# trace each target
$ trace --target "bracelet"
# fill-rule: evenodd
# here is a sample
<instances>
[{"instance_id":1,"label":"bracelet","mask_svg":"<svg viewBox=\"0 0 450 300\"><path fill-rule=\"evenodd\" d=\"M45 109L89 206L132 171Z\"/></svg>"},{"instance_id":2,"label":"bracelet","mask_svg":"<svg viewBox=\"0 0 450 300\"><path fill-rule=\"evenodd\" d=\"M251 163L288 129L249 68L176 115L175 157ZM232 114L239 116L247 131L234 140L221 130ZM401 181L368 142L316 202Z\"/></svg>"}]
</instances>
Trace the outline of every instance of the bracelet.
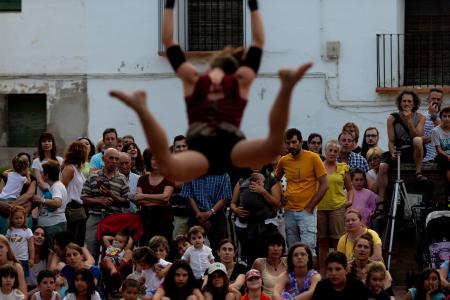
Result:
<instances>
[{"instance_id":1,"label":"bracelet","mask_svg":"<svg viewBox=\"0 0 450 300\"><path fill-rule=\"evenodd\" d=\"M215 209L213 208L210 209L211 215L215 215L216 213Z\"/></svg>"},{"instance_id":2,"label":"bracelet","mask_svg":"<svg viewBox=\"0 0 450 300\"><path fill-rule=\"evenodd\" d=\"M257 0L248 0L248 5L251 11L255 11L258 10L258 5Z\"/></svg>"}]
</instances>

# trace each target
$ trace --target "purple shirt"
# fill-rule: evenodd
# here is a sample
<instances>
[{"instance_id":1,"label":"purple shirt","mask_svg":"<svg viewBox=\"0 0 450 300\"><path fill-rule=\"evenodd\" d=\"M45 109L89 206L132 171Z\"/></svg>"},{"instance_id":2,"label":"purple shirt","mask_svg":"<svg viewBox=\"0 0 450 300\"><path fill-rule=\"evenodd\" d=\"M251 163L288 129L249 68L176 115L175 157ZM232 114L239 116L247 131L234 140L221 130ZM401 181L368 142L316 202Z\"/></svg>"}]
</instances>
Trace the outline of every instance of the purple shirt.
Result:
<instances>
[{"instance_id":1,"label":"purple shirt","mask_svg":"<svg viewBox=\"0 0 450 300\"><path fill-rule=\"evenodd\" d=\"M377 204L379 196L369 189L364 188L358 191L354 188L354 200L353 198L352 208L356 209L360 212L362 217L362 220L367 226L370 221L371 217L375 211Z\"/></svg>"}]
</instances>

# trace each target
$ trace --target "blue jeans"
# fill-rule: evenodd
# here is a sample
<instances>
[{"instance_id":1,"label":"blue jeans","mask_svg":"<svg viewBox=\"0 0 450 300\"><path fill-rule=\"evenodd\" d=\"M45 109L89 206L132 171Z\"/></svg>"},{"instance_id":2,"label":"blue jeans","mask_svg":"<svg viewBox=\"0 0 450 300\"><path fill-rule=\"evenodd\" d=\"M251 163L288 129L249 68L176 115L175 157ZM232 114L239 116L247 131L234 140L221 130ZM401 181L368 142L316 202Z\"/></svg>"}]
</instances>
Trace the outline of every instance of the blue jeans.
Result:
<instances>
[{"instance_id":1,"label":"blue jeans","mask_svg":"<svg viewBox=\"0 0 450 300\"><path fill-rule=\"evenodd\" d=\"M294 243L298 242L302 242L308 245L312 252L313 256L316 256L315 247L316 249L317 231L317 210L315 209L312 215L304 210L302 211L295 211L285 210L286 234L287 239L288 247L291 247Z\"/></svg>"}]
</instances>

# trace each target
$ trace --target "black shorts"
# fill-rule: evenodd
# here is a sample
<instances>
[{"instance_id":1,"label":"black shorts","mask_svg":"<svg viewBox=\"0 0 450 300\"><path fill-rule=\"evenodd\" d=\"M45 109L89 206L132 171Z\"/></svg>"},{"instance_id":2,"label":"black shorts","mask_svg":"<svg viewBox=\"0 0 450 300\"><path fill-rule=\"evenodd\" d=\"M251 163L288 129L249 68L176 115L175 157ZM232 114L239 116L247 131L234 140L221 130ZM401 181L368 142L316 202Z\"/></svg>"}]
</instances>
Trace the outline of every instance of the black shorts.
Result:
<instances>
[{"instance_id":1,"label":"black shorts","mask_svg":"<svg viewBox=\"0 0 450 300\"><path fill-rule=\"evenodd\" d=\"M409 147L401 150L401 155L400 160L401 158L401 163L414 163L414 151L413 147ZM393 161L391 155L389 151L387 151L381 154L381 162L386 163L390 166L396 165L397 161Z\"/></svg>"},{"instance_id":2,"label":"black shorts","mask_svg":"<svg viewBox=\"0 0 450 300\"><path fill-rule=\"evenodd\" d=\"M438 154L435 158L434 160L438 165L441 170L445 171L449 171L450 169L450 161L445 156Z\"/></svg>"},{"instance_id":3,"label":"black shorts","mask_svg":"<svg viewBox=\"0 0 450 300\"><path fill-rule=\"evenodd\" d=\"M245 138L241 131L235 127L229 124L223 123L215 127L213 127L206 123L192 123L187 134L187 138L189 150L197 151L205 155L208 160L209 164L208 174L213 175L219 175L229 171L233 168L230 155L233 148L237 143Z\"/></svg>"}]
</instances>

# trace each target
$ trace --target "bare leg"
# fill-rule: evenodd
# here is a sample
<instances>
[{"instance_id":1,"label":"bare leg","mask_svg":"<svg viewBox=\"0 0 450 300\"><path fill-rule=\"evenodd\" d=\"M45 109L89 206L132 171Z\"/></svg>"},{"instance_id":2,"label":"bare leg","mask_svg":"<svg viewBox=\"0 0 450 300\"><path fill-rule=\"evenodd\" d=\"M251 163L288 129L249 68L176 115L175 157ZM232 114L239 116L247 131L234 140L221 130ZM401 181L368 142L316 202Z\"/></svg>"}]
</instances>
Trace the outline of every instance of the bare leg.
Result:
<instances>
[{"instance_id":1,"label":"bare leg","mask_svg":"<svg viewBox=\"0 0 450 300\"><path fill-rule=\"evenodd\" d=\"M111 91L110 95L120 100L135 110L139 117L145 133L147 141L160 165L161 173L172 180L179 181L188 181L202 176L207 172L209 165L205 156L198 152L194 151L188 151L174 155L170 152L167 136L163 129L156 120L147 108L146 103L146 94L142 91L135 92L131 94L127 94L119 91Z\"/></svg>"},{"instance_id":2,"label":"bare leg","mask_svg":"<svg viewBox=\"0 0 450 300\"><path fill-rule=\"evenodd\" d=\"M423 157L423 142L421 137L414 137L413 140L414 154L414 158L416 170L416 174L419 173L421 173L421 169Z\"/></svg>"},{"instance_id":3,"label":"bare leg","mask_svg":"<svg viewBox=\"0 0 450 300\"><path fill-rule=\"evenodd\" d=\"M309 63L303 65L297 69L293 70L289 69L283 69L279 71L281 83L281 87L270 113L269 120L270 131L269 135L266 139L250 140L245 140L236 144L231 153L231 159L234 165L241 168L260 166L271 162L283 150L284 140L284 134L288 124L290 102L292 93L295 86L313 64Z\"/></svg>"},{"instance_id":4,"label":"bare leg","mask_svg":"<svg viewBox=\"0 0 450 300\"><path fill-rule=\"evenodd\" d=\"M385 192L388 184L388 177L389 165L386 163L380 163L379 172L377 178L378 191L380 198L381 201L384 201L385 196Z\"/></svg>"},{"instance_id":5,"label":"bare leg","mask_svg":"<svg viewBox=\"0 0 450 300\"><path fill-rule=\"evenodd\" d=\"M105 268L109 271L110 271L111 276L112 275L118 273L118 272L115 265L114 264L111 259L112 258L106 257L104 260L105 264Z\"/></svg>"}]
</instances>

